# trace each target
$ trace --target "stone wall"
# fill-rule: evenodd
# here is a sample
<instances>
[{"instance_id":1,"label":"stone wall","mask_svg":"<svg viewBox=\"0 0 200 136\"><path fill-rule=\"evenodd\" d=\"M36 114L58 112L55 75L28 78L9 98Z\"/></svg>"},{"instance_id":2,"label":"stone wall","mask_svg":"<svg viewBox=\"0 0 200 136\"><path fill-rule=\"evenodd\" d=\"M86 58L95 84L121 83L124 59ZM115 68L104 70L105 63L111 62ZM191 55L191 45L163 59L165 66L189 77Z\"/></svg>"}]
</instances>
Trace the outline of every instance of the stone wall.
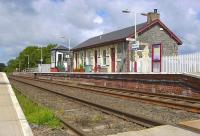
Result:
<instances>
[{"instance_id":1,"label":"stone wall","mask_svg":"<svg viewBox=\"0 0 200 136\"><path fill-rule=\"evenodd\" d=\"M149 55L151 58L152 52L152 46L153 44L157 44L162 43L163 47L163 52L162 50L163 56L169 56L176 55L178 52L178 48L179 44L178 46L177 44L164 30L160 30L160 26L158 25L156 25L154 26L145 32L138 36L138 40L142 42L150 44L149 45Z\"/></svg>"}]
</instances>

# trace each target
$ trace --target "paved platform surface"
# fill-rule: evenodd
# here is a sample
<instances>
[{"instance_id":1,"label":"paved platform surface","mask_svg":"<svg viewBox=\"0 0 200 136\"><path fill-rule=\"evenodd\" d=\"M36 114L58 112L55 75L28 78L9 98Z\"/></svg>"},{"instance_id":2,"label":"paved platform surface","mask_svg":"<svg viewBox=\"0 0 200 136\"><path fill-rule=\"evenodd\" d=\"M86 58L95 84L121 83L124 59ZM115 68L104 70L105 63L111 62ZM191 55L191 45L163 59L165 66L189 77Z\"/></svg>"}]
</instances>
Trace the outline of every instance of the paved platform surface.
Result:
<instances>
[{"instance_id":1,"label":"paved platform surface","mask_svg":"<svg viewBox=\"0 0 200 136\"><path fill-rule=\"evenodd\" d=\"M5 73L0 72L0 136L33 136L32 132L28 123L20 106L14 93L7 77Z\"/></svg>"},{"instance_id":2,"label":"paved platform surface","mask_svg":"<svg viewBox=\"0 0 200 136\"><path fill-rule=\"evenodd\" d=\"M182 74L186 75L200 79L200 72L195 72L197 73L184 73Z\"/></svg>"},{"instance_id":3,"label":"paved platform surface","mask_svg":"<svg viewBox=\"0 0 200 136\"><path fill-rule=\"evenodd\" d=\"M188 127L195 130L199 130L200 132L200 120L194 120L190 121L180 122L179 124L183 126Z\"/></svg>"},{"instance_id":4,"label":"paved platform surface","mask_svg":"<svg viewBox=\"0 0 200 136\"><path fill-rule=\"evenodd\" d=\"M111 136L200 136L200 134L192 131L186 130L181 128L168 125L162 125L164 126L160 126L152 128L142 130L138 131L132 131L120 133L112 135L108 135Z\"/></svg>"}]
</instances>

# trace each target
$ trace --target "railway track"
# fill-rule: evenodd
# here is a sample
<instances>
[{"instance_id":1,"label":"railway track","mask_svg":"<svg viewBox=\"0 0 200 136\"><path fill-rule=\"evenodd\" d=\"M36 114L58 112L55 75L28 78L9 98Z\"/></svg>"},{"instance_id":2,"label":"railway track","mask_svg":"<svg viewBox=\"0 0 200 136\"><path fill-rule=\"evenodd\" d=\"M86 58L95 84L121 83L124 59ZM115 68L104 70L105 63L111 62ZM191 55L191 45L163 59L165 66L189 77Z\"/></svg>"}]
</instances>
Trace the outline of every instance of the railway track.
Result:
<instances>
[{"instance_id":1,"label":"railway track","mask_svg":"<svg viewBox=\"0 0 200 136\"><path fill-rule=\"evenodd\" d=\"M174 95L163 94L147 92L136 91L128 89L117 88L101 86L96 85L92 85L80 83L74 83L74 84L70 82L52 81L47 80L43 79L33 79L39 81L53 84L62 85L70 87L77 88L83 91L87 91L95 93L99 93L105 95L107 95L115 97L123 98L131 100L136 100L144 102L151 103L167 107L171 108L184 110L197 113L200 113L200 98L187 97ZM22 78L31 79L32 81L32 78L28 77L24 77Z\"/></svg>"},{"instance_id":2,"label":"railway track","mask_svg":"<svg viewBox=\"0 0 200 136\"><path fill-rule=\"evenodd\" d=\"M55 116L65 125L71 130L77 134L77 135L82 136L87 136L89 135L85 133L85 132L71 124L72 123L67 122L67 120L60 115L55 113ZM26 94L22 92L20 88L18 88L15 86L14 88L20 93L25 96L26 96ZM33 102L36 103L39 105L41 104L35 101Z\"/></svg>"},{"instance_id":3,"label":"railway track","mask_svg":"<svg viewBox=\"0 0 200 136\"><path fill-rule=\"evenodd\" d=\"M141 101L148 102L172 108L184 110L197 113L200 113L200 99L191 97L186 97L174 95L161 94L157 93L143 92L139 91L135 91L128 89L115 88L109 87L107 87L95 85L82 84L80 83L78 84L88 90L90 89L92 90L99 91L102 93L107 93L111 95L115 95L121 97L123 97L129 99L133 99Z\"/></svg>"},{"instance_id":4,"label":"railway track","mask_svg":"<svg viewBox=\"0 0 200 136\"><path fill-rule=\"evenodd\" d=\"M23 83L25 84L36 87L43 90L48 91L61 95L70 99L76 102L78 102L85 105L97 110L99 110L105 113L113 115L118 117L135 123L145 127L147 128L155 126L164 125L165 125L165 123L158 121L147 118L132 114L119 110L99 104L90 102L89 100L84 100L80 98L76 97L69 96L66 92L56 91L52 89L47 89L49 88L39 86L36 82L40 81L41 82L43 81L39 80L34 80L29 78L9 77L10 80L15 80L13 81ZM31 83L34 81L36 81L35 83ZM52 84L51 82L47 82L47 83L51 83Z\"/></svg>"}]
</instances>

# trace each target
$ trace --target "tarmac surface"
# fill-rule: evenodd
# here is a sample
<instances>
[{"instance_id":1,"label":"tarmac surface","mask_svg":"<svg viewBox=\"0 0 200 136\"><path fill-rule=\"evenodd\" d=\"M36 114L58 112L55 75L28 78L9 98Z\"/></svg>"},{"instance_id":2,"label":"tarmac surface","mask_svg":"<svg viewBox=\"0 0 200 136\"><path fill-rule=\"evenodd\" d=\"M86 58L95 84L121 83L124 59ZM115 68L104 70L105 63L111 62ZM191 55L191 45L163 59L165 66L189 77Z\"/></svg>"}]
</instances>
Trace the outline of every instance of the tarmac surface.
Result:
<instances>
[{"instance_id":1,"label":"tarmac surface","mask_svg":"<svg viewBox=\"0 0 200 136\"><path fill-rule=\"evenodd\" d=\"M32 131L28 123L20 106L12 88L7 77L5 73L0 72L0 136L33 136Z\"/></svg>"}]
</instances>

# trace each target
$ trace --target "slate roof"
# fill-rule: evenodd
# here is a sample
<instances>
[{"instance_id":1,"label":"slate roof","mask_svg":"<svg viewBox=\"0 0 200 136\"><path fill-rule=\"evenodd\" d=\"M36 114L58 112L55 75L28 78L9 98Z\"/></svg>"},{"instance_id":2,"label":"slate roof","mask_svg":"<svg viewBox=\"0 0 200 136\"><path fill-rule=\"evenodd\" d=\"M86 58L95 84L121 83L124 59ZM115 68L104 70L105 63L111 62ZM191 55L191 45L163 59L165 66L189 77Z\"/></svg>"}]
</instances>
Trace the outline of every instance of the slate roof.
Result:
<instances>
[{"instance_id":1,"label":"slate roof","mask_svg":"<svg viewBox=\"0 0 200 136\"><path fill-rule=\"evenodd\" d=\"M61 45L59 45L55 47L50 50L68 50L70 49L66 47Z\"/></svg>"},{"instance_id":2,"label":"slate roof","mask_svg":"<svg viewBox=\"0 0 200 136\"><path fill-rule=\"evenodd\" d=\"M117 40L122 39L128 37L132 34L134 34L134 30L135 26L129 26L131 27L124 28L120 30L115 31L101 35L91 38L81 43L77 46L72 49L74 50L90 46L104 43ZM135 27L137 27L137 31L141 28L147 24L145 23L141 23L143 24L139 24Z\"/></svg>"},{"instance_id":3,"label":"slate roof","mask_svg":"<svg viewBox=\"0 0 200 136\"><path fill-rule=\"evenodd\" d=\"M83 42L76 46L77 47L72 48L72 50L77 50L88 47L104 45L102 44L106 43L111 42L119 40L123 40L128 37L132 37L134 34L134 26L129 26L131 27L124 28L120 30L115 31L101 35L91 38ZM157 24L158 25L160 25L169 36L176 41L179 46L180 44L181 46L182 42L173 32L169 30L169 28L162 23L158 18L157 20L155 20L150 23L142 23L137 25L137 33L141 34L142 33L146 31L151 27Z\"/></svg>"}]
</instances>

